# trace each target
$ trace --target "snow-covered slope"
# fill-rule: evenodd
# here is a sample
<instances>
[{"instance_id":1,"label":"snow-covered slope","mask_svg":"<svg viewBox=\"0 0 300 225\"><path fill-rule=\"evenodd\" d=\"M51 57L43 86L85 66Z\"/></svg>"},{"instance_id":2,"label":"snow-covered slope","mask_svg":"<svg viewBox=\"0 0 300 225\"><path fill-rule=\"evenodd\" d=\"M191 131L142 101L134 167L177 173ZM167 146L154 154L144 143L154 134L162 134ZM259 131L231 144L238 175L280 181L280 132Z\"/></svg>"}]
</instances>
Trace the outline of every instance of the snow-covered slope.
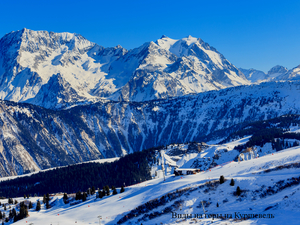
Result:
<instances>
[{"instance_id":1,"label":"snow-covered slope","mask_svg":"<svg viewBox=\"0 0 300 225\"><path fill-rule=\"evenodd\" d=\"M29 210L30 217L17 222L16 225L25 223L44 224L46 220L54 224L99 224L145 224L229 224L285 224L287 219L289 224L298 224L299 215L300 181L299 173L300 169L300 147L294 147L279 152L243 162L229 162L194 175L181 176L167 175L166 180L159 178L141 183L125 188L125 192L100 199L92 196L85 202L80 202L76 205L64 204L61 196L54 196L51 201L53 207L47 210L43 205L39 212ZM222 174L225 178L225 183L220 184L219 179ZM237 185L241 190L241 195L236 195ZM234 186L229 185L232 178L234 182ZM29 199L35 203L37 198ZM233 142L227 145L235 145Z\"/></svg>"},{"instance_id":2,"label":"snow-covered slope","mask_svg":"<svg viewBox=\"0 0 300 225\"><path fill-rule=\"evenodd\" d=\"M0 98L17 102L27 102L50 108L59 108L65 105L75 104L79 102L96 101L101 97L108 97L115 100L123 100L140 101L178 96L235 86L249 84L244 75L215 49L200 39L189 37L178 40L163 37L155 42L150 42L132 50L128 51L120 46L112 48L105 48L89 41L79 34L63 33L56 33L44 31L34 31L25 29L9 33L0 40ZM51 87L58 74L62 77L59 82L66 83L55 88ZM51 100L47 98L47 91L50 87L53 91Z\"/></svg>"},{"instance_id":3,"label":"snow-covered slope","mask_svg":"<svg viewBox=\"0 0 300 225\"><path fill-rule=\"evenodd\" d=\"M5 176L43 169L103 158L118 157L133 152L158 146L163 146L174 143L182 143L196 141L207 141L208 136L219 130L220 134L214 137L217 139L224 138L236 129L233 127L240 123L268 119L288 114L300 114L300 107L298 99L300 88L300 82L281 82L263 83L259 85L243 86L236 87L165 100L156 100L144 102L116 102L110 101L75 107L65 110L54 111L28 104L20 104L2 101L0 105L0 125L2 133L9 128L8 135L1 136L0 148L3 149L0 154L3 168L1 175ZM24 155L29 153L30 157L20 158L15 152L16 146L25 150Z\"/></svg>"}]
</instances>

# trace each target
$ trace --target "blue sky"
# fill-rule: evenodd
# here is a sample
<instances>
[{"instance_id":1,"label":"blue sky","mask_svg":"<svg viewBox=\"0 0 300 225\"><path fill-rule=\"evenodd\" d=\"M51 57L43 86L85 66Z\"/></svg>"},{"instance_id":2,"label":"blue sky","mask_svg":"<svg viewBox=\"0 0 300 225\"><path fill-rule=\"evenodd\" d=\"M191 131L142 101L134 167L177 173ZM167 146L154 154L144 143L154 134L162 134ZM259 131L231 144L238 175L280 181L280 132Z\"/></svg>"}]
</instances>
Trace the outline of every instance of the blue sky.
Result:
<instances>
[{"instance_id":1,"label":"blue sky","mask_svg":"<svg viewBox=\"0 0 300 225\"><path fill-rule=\"evenodd\" d=\"M53 0L49 1L13 0L9 1L3 0L0 4L0 37L12 31L26 28L36 30L45 30L57 32L66 32L79 33L89 40L105 47L115 46L119 44L128 49L135 48L148 41L154 41L164 35L177 39L191 35L204 40L220 52L237 67L258 69L266 72L272 67L278 64L290 69L300 64L300 1L294 0L280 1L248 0L233 1L207 0L192 0L188 1L168 0L118 1L94 1L88 0L78 1Z\"/></svg>"}]
</instances>

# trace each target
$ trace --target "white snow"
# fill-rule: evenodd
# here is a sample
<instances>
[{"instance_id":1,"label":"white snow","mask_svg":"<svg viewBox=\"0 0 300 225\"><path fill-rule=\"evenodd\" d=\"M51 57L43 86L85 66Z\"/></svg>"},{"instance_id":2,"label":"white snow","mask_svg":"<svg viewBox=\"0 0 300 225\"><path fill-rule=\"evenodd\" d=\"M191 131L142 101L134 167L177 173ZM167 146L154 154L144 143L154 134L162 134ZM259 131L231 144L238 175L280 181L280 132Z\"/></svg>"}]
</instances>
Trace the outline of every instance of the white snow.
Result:
<instances>
[{"instance_id":1,"label":"white snow","mask_svg":"<svg viewBox=\"0 0 300 225\"><path fill-rule=\"evenodd\" d=\"M300 210L299 197L300 199L300 186L296 185L282 189L275 193L262 198L259 194L268 192L269 187L276 191L280 185L280 179L284 182L289 182L299 177L300 168L280 169L266 173L265 170L300 162L300 147L294 147L282 151L239 163L230 161L221 165L201 173L195 175L191 175L175 177L171 175L166 176L166 182L161 178L155 179L127 187L124 193L98 199L92 196L85 202L72 206L63 203L62 196L57 196L51 201L56 203L53 208L47 210L43 208L38 212L30 210L29 217L14 224L46 224L46 223L67 225L72 224L99 224L98 216L102 217L101 224L115 224L124 216L132 210L150 200L157 199L166 194L175 192L187 188L191 188L190 191L180 197L171 200L165 205L158 206L153 210L149 210L148 214L157 211L162 212L166 207L171 205L177 200L181 199L182 201L180 208L172 207L172 212L183 215L191 214L193 218L172 218L171 212L150 220L137 222L137 220L142 218L146 213L139 214L123 224L212 224L286 224L287 217L290 224L298 224L298 217ZM219 218L200 218L194 218L195 214L202 215L203 211L202 201L211 202L210 206L205 205L206 217L213 214L232 215L233 219L222 220ZM267 218L259 218L246 220L234 220L237 214L251 214L266 215ZM223 175L227 181L225 183L215 187L206 187L208 180L212 181L219 180L220 175ZM238 185L246 193L237 198L233 193ZM246 139L226 144L229 148L239 143L243 143ZM236 182L233 187L229 185L231 177ZM30 198L34 202L38 198ZM219 208L215 207L218 201ZM188 157L193 158L194 154ZM204 184L204 188L197 188L203 186ZM268 218L271 216L275 218Z\"/></svg>"}]
</instances>

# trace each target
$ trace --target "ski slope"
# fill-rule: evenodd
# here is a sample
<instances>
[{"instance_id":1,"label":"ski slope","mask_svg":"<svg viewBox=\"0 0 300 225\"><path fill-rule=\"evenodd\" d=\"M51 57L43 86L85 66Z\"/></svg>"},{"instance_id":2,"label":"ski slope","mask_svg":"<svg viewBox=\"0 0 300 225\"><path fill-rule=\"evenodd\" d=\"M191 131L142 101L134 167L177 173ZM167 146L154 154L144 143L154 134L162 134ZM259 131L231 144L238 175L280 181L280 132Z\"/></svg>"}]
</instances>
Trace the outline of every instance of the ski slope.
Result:
<instances>
[{"instance_id":1,"label":"ski slope","mask_svg":"<svg viewBox=\"0 0 300 225\"><path fill-rule=\"evenodd\" d=\"M53 208L47 210L43 208L38 212L33 209L29 211L30 216L14 224L62 224L66 225L75 224L99 224L98 216L102 216L101 224L115 224L126 215L130 218L124 224L224 224L286 224L288 218L289 224L299 224L300 200L299 169L300 155L300 147L294 147L285 150L247 161L226 163L198 174L179 177L172 175L166 176L166 181L162 178L155 179L131 186L126 188L124 193L96 199L95 195L91 196L87 201L73 206L63 203L62 196L53 197L52 202L55 201ZM143 213L137 213L136 209L151 200L154 208ZM241 219L244 214L251 216L259 216L267 218L254 218L245 220ZM241 187L242 193L239 197L234 195L237 186ZM159 203L164 195L171 193L164 204ZM222 185L218 182L220 175L224 176L226 180ZM224 220L218 218L221 214L230 217ZM236 182L234 186L229 185L231 178ZM205 215L201 201L204 201ZM166 213L167 207L171 208L170 212ZM160 215L150 219L151 215ZM30 198L34 202L38 198ZM132 219L130 213L135 216ZM213 218L213 214L218 215ZM295 165L289 167L286 165Z\"/></svg>"}]
</instances>

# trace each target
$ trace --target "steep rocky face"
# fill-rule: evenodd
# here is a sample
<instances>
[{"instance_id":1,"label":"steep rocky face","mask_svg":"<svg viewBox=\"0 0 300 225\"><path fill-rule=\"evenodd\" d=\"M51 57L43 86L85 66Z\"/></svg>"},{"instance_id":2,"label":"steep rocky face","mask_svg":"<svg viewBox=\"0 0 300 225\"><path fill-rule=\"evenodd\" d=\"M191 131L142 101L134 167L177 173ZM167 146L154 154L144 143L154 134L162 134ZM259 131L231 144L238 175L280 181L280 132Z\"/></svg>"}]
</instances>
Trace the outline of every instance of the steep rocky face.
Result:
<instances>
[{"instance_id":1,"label":"steep rocky face","mask_svg":"<svg viewBox=\"0 0 300 225\"><path fill-rule=\"evenodd\" d=\"M73 101L63 102L68 105L86 102L93 102L102 97L114 100L141 101L180 96L192 93L198 93L211 90L217 90L228 87L249 84L243 74L227 60L218 51L201 40L190 36L179 40L174 40L167 37L163 37L155 42L149 42L135 49L128 51L120 46L112 48L105 48L89 41L79 34L61 33L23 29L23 30L7 34L0 41L0 98L17 102L29 102L46 107L59 108L64 106L60 101L48 103L41 95L47 95L47 93L41 93L52 81L51 77L56 74L60 74L64 82L68 83L77 97ZM57 92L56 100L68 91L62 88L61 93Z\"/></svg>"},{"instance_id":2,"label":"steep rocky face","mask_svg":"<svg viewBox=\"0 0 300 225\"><path fill-rule=\"evenodd\" d=\"M228 128L245 121L254 121L272 118L282 115L300 113L300 107L298 99L300 87L300 82L271 82L258 85L236 87L166 100L156 100L144 102L99 102L91 105L77 106L67 110L59 110L55 111L32 105L1 101L0 124L1 128L0 157L1 162L0 175L6 175L21 174L25 172L97 159L114 157L156 146L164 146L171 143L182 143L190 141L196 141L201 142L205 136L217 130ZM231 132L225 131L222 135L224 139Z\"/></svg>"}]
</instances>

